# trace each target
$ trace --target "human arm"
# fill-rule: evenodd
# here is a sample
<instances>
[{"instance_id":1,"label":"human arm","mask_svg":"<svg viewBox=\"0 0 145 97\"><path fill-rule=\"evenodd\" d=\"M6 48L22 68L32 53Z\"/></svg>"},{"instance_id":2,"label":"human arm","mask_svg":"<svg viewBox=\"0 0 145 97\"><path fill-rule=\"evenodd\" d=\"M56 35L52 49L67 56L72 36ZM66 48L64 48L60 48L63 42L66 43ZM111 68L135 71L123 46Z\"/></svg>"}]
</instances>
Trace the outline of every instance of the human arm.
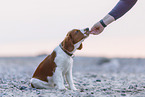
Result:
<instances>
[{"instance_id":1,"label":"human arm","mask_svg":"<svg viewBox=\"0 0 145 97\"><path fill-rule=\"evenodd\" d=\"M103 31L105 27L114 21L118 19L124 15L126 13L134 6L137 1L138 0L120 0L114 8L101 20L101 23L100 21L95 24L91 29L91 34L95 34L95 35L99 34Z\"/></svg>"}]
</instances>

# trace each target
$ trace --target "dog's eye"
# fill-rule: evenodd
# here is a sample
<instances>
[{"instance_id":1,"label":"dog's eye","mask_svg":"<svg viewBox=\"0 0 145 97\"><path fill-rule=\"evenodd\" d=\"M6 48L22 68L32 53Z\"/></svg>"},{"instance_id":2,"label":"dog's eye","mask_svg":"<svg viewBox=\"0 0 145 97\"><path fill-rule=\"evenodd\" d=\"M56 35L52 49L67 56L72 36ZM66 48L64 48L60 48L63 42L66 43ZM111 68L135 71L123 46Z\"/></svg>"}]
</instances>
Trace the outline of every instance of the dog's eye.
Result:
<instances>
[{"instance_id":1,"label":"dog's eye","mask_svg":"<svg viewBox=\"0 0 145 97\"><path fill-rule=\"evenodd\" d=\"M74 32L76 33L74 34L76 34L80 31L78 30Z\"/></svg>"}]
</instances>

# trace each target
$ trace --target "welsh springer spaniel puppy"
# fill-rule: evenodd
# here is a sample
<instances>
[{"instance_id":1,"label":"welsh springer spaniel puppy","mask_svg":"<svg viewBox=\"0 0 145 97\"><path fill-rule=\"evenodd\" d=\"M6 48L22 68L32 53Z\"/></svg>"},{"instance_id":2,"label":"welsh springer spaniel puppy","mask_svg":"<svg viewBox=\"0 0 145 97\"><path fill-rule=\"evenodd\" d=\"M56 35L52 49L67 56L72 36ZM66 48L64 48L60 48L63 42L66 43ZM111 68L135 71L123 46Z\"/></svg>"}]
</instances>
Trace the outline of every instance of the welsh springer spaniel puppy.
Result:
<instances>
[{"instance_id":1,"label":"welsh springer spaniel puppy","mask_svg":"<svg viewBox=\"0 0 145 97\"><path fill-rule=\"evenodd\" d=\"M72 57L73 54L77 49L80 50L82 49L82 43L89 35L89 28L87 28L82 30L76 29L75 29L69 32L68 33L65 38L61 43L61 44L54 49L53 52L42 61L37 68L30 82L32 87L35 88L46 88L44 89L52 88L56 86L59 89L66 89L64 85L64 78L66 78L67 83L68 83L71 90L76 90L76 89L73 82L72 73L73 60Z\"/></svg>"}]
</instances>

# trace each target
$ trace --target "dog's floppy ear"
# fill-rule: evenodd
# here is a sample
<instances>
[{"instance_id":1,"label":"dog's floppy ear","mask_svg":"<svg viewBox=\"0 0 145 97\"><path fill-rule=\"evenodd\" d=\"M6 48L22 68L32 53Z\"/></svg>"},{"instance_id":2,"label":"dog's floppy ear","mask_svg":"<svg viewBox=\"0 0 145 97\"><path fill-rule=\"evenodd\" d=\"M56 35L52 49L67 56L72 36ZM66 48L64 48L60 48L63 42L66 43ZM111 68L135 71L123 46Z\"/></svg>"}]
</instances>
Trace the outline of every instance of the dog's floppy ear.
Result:
<instances>
[{"instance_id":1,"label":"dog's floppy ear","mask_svg":"<svg viewBox=\"0 0 145 97\"><path fill-rule=\"evenodd\" d=\"M65 39L64 39L62 43L62 47L67 51L69 52L73 51L74 47L74 45L70 36L68 34Z\"/></svg>"},{"instance_id":2,"label":"dog's floppy ear","mask_svg":"<svg viewBox=\"0 0 145 97\"><path fill-rule=\"evenodd\" d=\"M83 44L81 43L79 47L79 48L76 49L81 50L83 48Z\"/></svg>"}]
</instances>

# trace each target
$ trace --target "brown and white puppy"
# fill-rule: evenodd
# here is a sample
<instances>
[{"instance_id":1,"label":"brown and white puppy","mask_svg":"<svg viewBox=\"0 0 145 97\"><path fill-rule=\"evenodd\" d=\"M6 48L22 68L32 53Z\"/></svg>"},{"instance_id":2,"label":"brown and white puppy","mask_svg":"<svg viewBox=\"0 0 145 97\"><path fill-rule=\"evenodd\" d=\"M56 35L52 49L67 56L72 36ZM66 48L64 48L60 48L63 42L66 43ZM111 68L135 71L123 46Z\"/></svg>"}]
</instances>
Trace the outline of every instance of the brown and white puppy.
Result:
<instances>
[{"instance_id":1,"label":"brown and white puppy","mask_svg":"<svg viewBox=\"0 0 145 97\"><path fill-rule=\"evenodd\" d=\"M54 49L53 52L42 61L37 68L30 82L32 87L37 88L51 88L56 86L59 89L66 89L64 85L64 77L66 77L66 80L69 85L70 89L72 90L76 90L76 89L73 82L72 73L73 60L72 57L73 54L77 49L80 50L82 49L82 43L89 35L89 28L87 28L82 30L76 29L75 29L69 32L68 33L65 38L61 43L61 44Z\"/></svg>"}]
</instances>

